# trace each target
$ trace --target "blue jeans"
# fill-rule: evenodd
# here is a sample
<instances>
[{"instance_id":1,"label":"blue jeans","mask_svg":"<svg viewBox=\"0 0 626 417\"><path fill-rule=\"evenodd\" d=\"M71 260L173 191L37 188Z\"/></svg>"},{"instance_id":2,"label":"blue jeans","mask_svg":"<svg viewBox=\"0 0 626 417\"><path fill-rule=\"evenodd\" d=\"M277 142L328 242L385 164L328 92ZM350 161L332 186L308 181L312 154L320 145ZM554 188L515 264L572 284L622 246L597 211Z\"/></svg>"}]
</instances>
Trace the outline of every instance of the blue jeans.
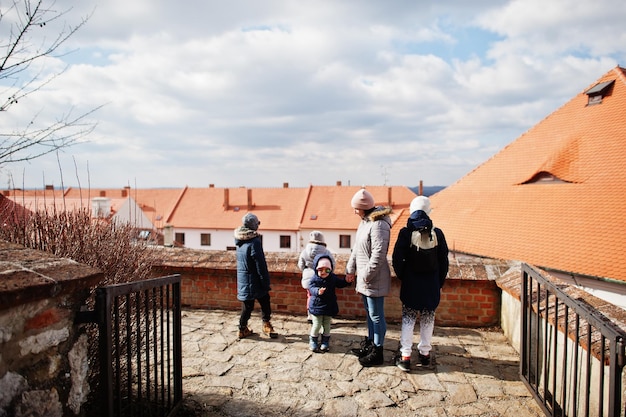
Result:
<instances>
[{"instance_id":1,"label":"blue jeans","mask_svg":"<svg viewBox=\"0 0 626 417\"><path fill-rule=\"evenodd\" d=\"M363 296L364 307L365 307L367 314L368 336L369 340L372 340L375 346L383 346L386 333L386 324L384 312L384 297L373 297Z\"/></svg>"}]
</instances>

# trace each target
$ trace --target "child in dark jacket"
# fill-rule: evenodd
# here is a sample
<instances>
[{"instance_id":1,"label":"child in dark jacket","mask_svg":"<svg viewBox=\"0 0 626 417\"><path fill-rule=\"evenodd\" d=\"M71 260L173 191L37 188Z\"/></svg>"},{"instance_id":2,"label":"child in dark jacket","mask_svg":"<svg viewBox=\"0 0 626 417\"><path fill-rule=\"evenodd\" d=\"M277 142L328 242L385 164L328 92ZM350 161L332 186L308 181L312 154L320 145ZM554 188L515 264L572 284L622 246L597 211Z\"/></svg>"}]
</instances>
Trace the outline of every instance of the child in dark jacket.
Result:
<instances>
[{"instance_id":1,"label":"child in dark jacket","mask_svg":"<svg viewBox=\"0 0 626 417\"><path fill-rule=\"evenodd\" d=\"M345 279L339 277L333 272L334 266L333 260L331 256L324 254L320 254L315 259L313 264L315 273L311 279L309 286L309 290L311 297L309 303L309 312L312 316L312 324L310 334L310 350L317 352L325 352L329 350L329 346L331 322L332 317L337 315L339 311L335 289L346 287L350 285ZM320 330L322 334L321 343L319 345L319 338Z\"/></svg>"}]
</instances>

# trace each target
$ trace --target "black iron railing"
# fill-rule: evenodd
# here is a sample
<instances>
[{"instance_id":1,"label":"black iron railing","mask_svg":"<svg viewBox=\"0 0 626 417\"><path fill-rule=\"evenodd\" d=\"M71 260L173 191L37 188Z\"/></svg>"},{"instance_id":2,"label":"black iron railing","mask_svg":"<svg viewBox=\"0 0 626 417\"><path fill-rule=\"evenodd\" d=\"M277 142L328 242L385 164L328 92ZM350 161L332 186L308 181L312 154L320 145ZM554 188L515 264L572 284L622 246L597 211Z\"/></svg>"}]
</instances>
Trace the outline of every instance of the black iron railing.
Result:
<instances>
[{"instance_id":1,"label":"black iron railing","mask_svg":"<svg viewBox=\"0 0 626 417\"><path fill-rule=\"evenodd\" d=\"M112 417L133 416L172 416L182 402L182 358L180 284L180 274L98 288L96 294L95 319L99 327L100 387L103 407L102 415Z\"/></svg>"},{"instance_id":2,"label":"black iron railing","mask_svg":"<svg viewBox=\"0 0 626 417\"><path fill-rule=\"evenodd\" d=\"M520 373L522 379L546 414L552 416L595 416L620 417L626 414L622 388L623 368L625 364L625 347L626 333L584 301L572 298L564 290L563 286L557 286L542 276L538 270L524 263L522 270L522 288L521 301L522 309Z\"/></svg>"}]
</instances>

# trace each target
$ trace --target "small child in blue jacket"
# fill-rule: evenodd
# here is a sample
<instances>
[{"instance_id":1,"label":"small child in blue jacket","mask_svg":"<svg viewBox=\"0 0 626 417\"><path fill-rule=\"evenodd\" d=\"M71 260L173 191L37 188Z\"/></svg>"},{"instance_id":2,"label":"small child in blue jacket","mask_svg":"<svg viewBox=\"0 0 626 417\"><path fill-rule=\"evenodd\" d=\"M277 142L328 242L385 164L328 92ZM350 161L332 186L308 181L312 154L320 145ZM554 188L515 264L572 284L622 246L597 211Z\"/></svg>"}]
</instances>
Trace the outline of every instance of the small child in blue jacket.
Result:
<instances>
[{"instance_id":1,"label":"small child in blue jacket","mask_svg":"<svg viewBox=\"0 0 626 417\"><path fill-rule=\"evenodd\" d=\"M331 319L338 314L339 311L335 289L346 287L350 285L345 279L339 277L333 272L334 268L334 263L331 255L321 254L315 258L313 265L315 273L311 279L309 286L309 290L311 297L309 303L309 312L312 316L312 322L310 334L310 350L317 352L325 352L329 350L329 345L331 325ZM319 338L320 330L322 335L321 344L319 344Z\"/></svg>"}]
</instances>

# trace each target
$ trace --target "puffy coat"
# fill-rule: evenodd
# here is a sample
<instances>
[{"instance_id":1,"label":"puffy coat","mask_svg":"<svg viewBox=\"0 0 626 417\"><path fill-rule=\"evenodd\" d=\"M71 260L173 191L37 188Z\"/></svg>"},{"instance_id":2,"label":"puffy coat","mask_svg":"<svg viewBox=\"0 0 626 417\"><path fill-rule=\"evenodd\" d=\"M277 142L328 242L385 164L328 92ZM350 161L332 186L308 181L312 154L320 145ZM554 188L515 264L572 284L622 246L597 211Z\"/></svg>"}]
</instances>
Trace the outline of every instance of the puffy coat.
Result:
<instances>
[{"instance_id":1,"label":"puffy coat","mask_svg":"<svg viewBox=\"0 0 626 417\"><path fill-rule=\"evenodd\" d=\"M314 269L313 265L315 258L319 255L327 255L334 266L334 258L330 250L325 246L318 243L308 242L305 247L299 255L298 264L299 269L303 271L301 284L303 288L308 289L310 280L314 273Z\"/></svg>"},{"instance_id":2,"label":"puffy coat","mask_svg":"<svg viewBox=\"0 0 626 417\"><path fill-rule=\"evenodd\" d=\"M345 279L338 277L333 271L324 279L319 276L316 270L317 265L320 259L325 258L329 258L334 270L334 262L332 258L325 254L321 254L316 257L314 261L314 268L315 272L309 284L309 291L311 295L309 302L308 309L311 314L316 315L336 316L339 311L336 293L336 288L343 288L351 285ZM324 294L319 294L320 288L326 288Z\"/></svg>"},{"instance_id":3,"label":"puffy coat","mask_svg":"<svg viewBox=\"0 0 626 417\"><path fill-rule=\"evenodd\" d=\"M400 230L392 255L392 263L397 276L401 280L400 299L404 305L419 311L424 310L435 311L440 301L440 293L448 273L449 265L447 243L443 232L439 228L433 227L431 220L425 212L420 209L411 214L407 222L407 226Z\"/></svg>"},{"instance_id":4,"label":"puffy coat","mask_svg":"<svg viewBox=\"0 0 626 417\"><path fill-rule=\"evenodd\" d=\"M238 289L237 296L238 300L242 301L258 299L267 295L270 290L270 278L260 236L256 232L246 228L242 227L235 230L236 260L237 258L237 285Z\"/></svg>"},{"instance_id":5,"label":"puffy coat","mask_svg":"<svg viewBox=\"0 0 626 417\"><path fill-rule=\"evenodd\" d=\"M371 213L361 220L357 230L354 245L346 267L346 274L356 274L356 291L366 296L373 297L387 296L390 290L390 280L391 274L387 254L390 240L391 220L389 216L392 208L377 207Z\"/></svg>"}]
</instances>

